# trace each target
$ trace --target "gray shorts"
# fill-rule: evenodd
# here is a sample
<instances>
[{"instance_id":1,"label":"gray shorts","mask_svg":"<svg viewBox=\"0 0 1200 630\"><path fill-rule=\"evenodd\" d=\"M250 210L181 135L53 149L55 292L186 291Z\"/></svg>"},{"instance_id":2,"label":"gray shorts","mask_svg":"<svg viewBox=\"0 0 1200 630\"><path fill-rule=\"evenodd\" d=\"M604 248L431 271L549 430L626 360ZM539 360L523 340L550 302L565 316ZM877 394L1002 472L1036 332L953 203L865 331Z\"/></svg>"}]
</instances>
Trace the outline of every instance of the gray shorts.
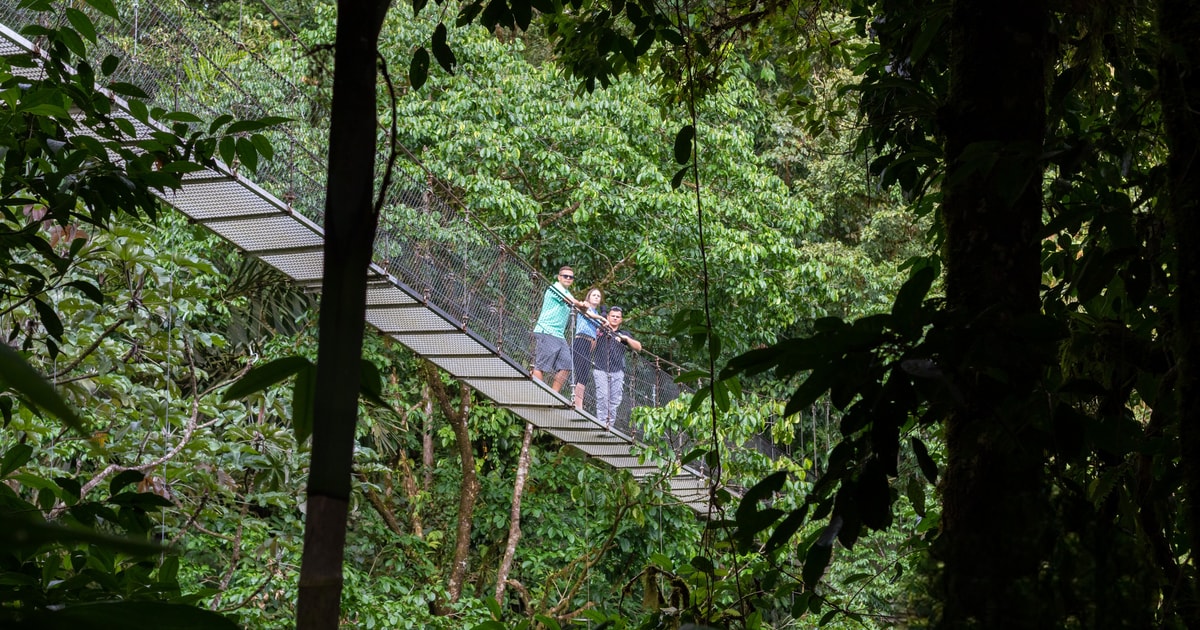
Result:
<instances>
[{"instance_id":1,"label":"gray shorts","mask_svg":"<svg viewBox=\"0 0 1200 630\"><path fill-rule=\"evenodd\" d=\"M535 339L535 352L534 369L543 372L553 372L564 371L572 369L572 356L570 348L563 337L540 333L534 333Z\"/></svg>"}]
</instances>

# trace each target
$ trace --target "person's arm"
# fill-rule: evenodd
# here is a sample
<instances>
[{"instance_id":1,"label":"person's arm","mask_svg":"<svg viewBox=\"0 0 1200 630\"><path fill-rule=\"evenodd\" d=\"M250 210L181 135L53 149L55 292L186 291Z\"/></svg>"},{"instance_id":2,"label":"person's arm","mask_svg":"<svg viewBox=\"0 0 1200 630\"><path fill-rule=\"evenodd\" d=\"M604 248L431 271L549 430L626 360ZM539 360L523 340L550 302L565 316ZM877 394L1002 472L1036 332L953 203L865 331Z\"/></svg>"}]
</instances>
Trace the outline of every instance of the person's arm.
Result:
<instances>
[{"instance_id":1,"label":"person's arm","mask_svg":"<svg viewBox=\"0 0 1200 630\"><path fill-rule=\"evenodd\" d=\"M587 305L582 301L578 300L567 290L556 283L550 286L562 300L572 307L586 311Z\"/></svg>"},{"instance_id":2,"label":"person's arm","mask_svg":"<svg viewBox=\"0 0 1200 630\"><path fill-rule=\"evenodd\" d=\"M621 333L617 333L618 340L623 343L635 351L642 351L642 344L635 339L627 335Z\"/></svg>"}]
</instances>

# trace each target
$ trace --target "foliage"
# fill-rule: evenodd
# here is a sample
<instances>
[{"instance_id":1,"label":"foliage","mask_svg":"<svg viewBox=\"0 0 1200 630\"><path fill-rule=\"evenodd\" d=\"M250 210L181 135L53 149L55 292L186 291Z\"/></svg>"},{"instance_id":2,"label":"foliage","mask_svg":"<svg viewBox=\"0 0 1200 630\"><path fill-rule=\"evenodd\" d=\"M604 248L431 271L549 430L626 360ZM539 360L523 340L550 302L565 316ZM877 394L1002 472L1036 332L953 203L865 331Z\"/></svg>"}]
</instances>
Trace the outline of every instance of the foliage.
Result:
<instances>
[{"instance_id":1,"label":"foliage","mask_svg":"<svg viewBox=\"0 0 1200 630\"><path fill-rule=\"evenodd\" d=\"M64 439L23 405L14 404L12 426L35 441L39 467L77 471L84 485L113 465L135 468L170 457L147 470L150 487L172 502L153 517L163 538L180 543L179 590L253 628L284 624L293 614L307 454L294 397L270 386L237 403L218 400L214 388L242 372L253 355L261 367L283 357L314 356L310 338L289 336L311 321L303 298L281 286L259 267L246 271L211 238L164 217L151 238L142 224L122 223L111 235L92 229L57 286L91 283L114 308L94 308L67 288L46 288L44 300L64 325L61 341L31 323L44 311L28 301L6 313L28 341L34 364L55 377L77 404L91 440ZM369 406L356 441L356 476L347 559L346 621L366 627L463 627L493 616L512 622L539 620L592 605L632 619L648 613L647 624L681 614L736 623L750 597L772 623L787 623L766 591L796 589L797 582L784 577L764 591L747 585L779 568L748 551L707 560L691 512L544 439L536 443L517 578L529 592L522 611L490 612L484 599L503 540L520 426L484 401L472 401L472 445L483 486L473 528L470 585L450 617L433 616L429 603L442 594L455 523L454 502L462 483L442 412L428 406L419 360L374 338L364 354L384 377L378 393L397 413ZM568 98L569 84L553 67L527 65L520 42L497 43L477 29L446 28L444 34L455 49L455 77L432 74L424 87L434 98L414 93L401 102L404 140L425 148L426 163L490 223L546 266L564 258L578 262L632 309L646 315L637 328L661 334L674 311L699 305L693 283L700 272L688 200L669 186L677 167L670 146L683 117L646 106L656 94L637 83ZM722 335L736 352L776 338L817 315L877 309L846 297L858 290L852 281L833 281L875 264L884 270L893 253L860 255L818 222L823 216L847 225L884 216L843 220L834 194L819 213L806 200L820 191L776 177L781 159L757 155L773 133L750 65L731 70L702 107L698 126L705 189L717 191L707 208ZM683 580L692 594L691 611L664 612L632 586L652 569L665 594ZM433 23L413 20L388 31L398 57L438 30ZM744 409L728 416L729 435L738 441L766 426L762 409ZM409 469L418 484L412 495L401 489L406 467L421 460L426 435L432 439L433 461ZM788 497L808 490L807 467L800 462L786 488ZM333 20L319 10L312 24L317 42ZM197 147L208 158L221 152L221 144L196 137ZM890 280L869 273L863 281L880 295ZM293 64L292 50L249 42ZM213 89L201 95L220 107L232 97ZM598 540L612 541L605 553L588 564ZM64 366L37 351L54 343ZM717 527L712 534L731 546L733 533ZM656 542L658 554L646 569L646 550ZM821 529L810 524L799 534L808 539ZM563 510L565 496L584 509ZM444 60L447 49L434 45L434 56ZM811 243L823 230L828 243Z\"/></svg>"}]
</instances>

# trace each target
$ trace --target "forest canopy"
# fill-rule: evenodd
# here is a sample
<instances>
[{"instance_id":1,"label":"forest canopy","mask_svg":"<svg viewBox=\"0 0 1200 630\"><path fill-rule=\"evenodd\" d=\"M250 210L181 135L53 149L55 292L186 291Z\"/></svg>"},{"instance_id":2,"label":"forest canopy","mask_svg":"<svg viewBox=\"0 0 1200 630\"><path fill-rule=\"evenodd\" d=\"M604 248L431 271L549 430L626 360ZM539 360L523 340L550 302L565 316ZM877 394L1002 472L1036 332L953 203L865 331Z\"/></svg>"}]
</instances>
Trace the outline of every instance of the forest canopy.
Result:
<instances>
[{"instance_id":1,"label":"forest canopy","mask_svg":"<svg viewBox=\"0 0 1200 630\"><path fill-rule=\"evenodd\" d=\"M1137 4L975 0L715 3L502 1L425 4L218 1L180 4L227 57L201 56L173 79L219 110L238 98L213 87L220 66L248 68L252 56L303 86L303 100L266 74L240 80L308 130L289 139L238 112L211 127L193 113L139 109L167 126L154 145L132 146L112 116L111 95L141 101L108 59L84 61L104 28L150 24L137 8L96 0L61 6L64 23L26 28L50 58L46 79L28 79L29 56L4 57L0 248L0 412L1 620L23 626L187 623L271 627L681 627L1192 627L1200 605L1194 550L1200 542L1200 420L1197 416L1197 260L1187 242L1199 198L1200 8L1185 0ZM728 476L728 503L704 521L657 485L592 462L380 335L334 344L327 328L359 308L374 226L371 202L386 170L393 141L416 156L394 162L404 174L436 182L543 274L569 263L631 312L626 324L649 348L690 372L697 394L686 405L636 417L648 440L682 429L706 440L696 459ZM325 292L318 298L161 206L158 197L218 158L253 173L296 169L274 158L294 149L331 156L326 184ZM237 397L224 390L253 366L310 365L321 389L310 427L297 424L300 385L286 381ZM314 581L304 530L319 521L346 540ZM735 459L751 439L767 439L786 457ZM356 30L373 36L352 51L344 38ZM337 227L360 215L370 231Z\"/></svg>"}]
</instances>

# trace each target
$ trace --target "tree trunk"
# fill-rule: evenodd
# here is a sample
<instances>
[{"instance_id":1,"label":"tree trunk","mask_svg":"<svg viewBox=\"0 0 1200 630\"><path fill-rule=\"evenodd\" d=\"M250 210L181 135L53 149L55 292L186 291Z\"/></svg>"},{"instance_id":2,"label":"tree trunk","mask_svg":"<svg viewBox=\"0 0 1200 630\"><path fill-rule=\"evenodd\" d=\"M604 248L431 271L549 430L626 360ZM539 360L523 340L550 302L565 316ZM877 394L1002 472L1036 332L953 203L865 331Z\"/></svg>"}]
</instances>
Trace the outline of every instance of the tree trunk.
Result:
<instances>
[{"instance_id":1,"label":"tree trunk","mask_svg":"<svg viewBox=\"0 0 1200 630\"><path fill-rule=\"evenodd\" d=\"M308 485L305 535L297 612L297 627L302 630L338 628L348 502L351 488L352 458L360 384L367 274L377 222L374 210L374 169L376 146L376 58L378 37L390 0L339 0L325 210L324 278L320 307L317 382L322 383L315 396L311 462Z\"/></svg>"},{"instance_id":2,"label":"tree trunk","mask_svg":"<svg viewBox=\"0 0 1200 630\"><path fill-rule=\"evenodd\" d=\"M450 578L448 583L449 603L457 602L460 598L467 569L474 508L480 487L476 474L473 449L468 430L468 421L470 413L470 389L463 383L460 390L461 402L460 412L450 417L459 452L462 474L462 485L460 497L455 548Z\"/></svg>"},{"instance_id":3,"label":"tree trunk","mask_svg":"<svg viewBox=\"0 0 1200 630\"><path fill-rule=\"evenodd\" d=\"M521 512L521 502L529 471L531 459L530 449L533 433L533 427L532 423L526 423L522 444L519 456L510 515L510 528L503 558L498 570L495 591L495 599L502 604L507 581L511 568L517 546L521 536L520 520Z\"/></svg>"},{"instance_id":4,"label":"tree trunk","mask_svg":"<svg viewBox=\"0 0 1200 630\"><path fill-rule=\"evenodd\" d=\"M434 454L433 405L429 386L427 384L423 389L423 397L424 421L422 427L422 455L423 489L427 497L432 490L433 484L433 475L435 459Z\"/></svg>"},{"instance_id":5,"label":"tree trunk","mask_svg":"<svg viewBox=\"0 0 1200 630\"><path fill-rule=\"evenodd\" d=\"M1187 242L1190 237L1200 233L1200 38L1200 6L1193 0L1159 0L1158 7L1163 54L1159 66L1160 90L1168 151L1167 168L1168 174L1167 209L1179 242L1177 263L1178 301L1176 348L1178 360L1178 383L1181 461L1184 476L1185 506L1192 554L1200 550L1200 249ZM1181 598L1192 611L1181 611L1183 618L1199 619L1200 595L1193 583L1189 593Z\"/></svg>"},{"instance_id":6,"label":"tree trunk","mask_svg":"<svg viewBox=\"0 0 1200 630\"><path fill-rule=\"evenodd\" d=\"M1017 335L1017 324L1039 314L1041 194L1049 14L1044 1L955 0L951 16L950 94L944 111L946 167L942 209L947 238L947 297L950 319L940 332L949 340L944 357L963 400L946 421L947 466L943 489L943 531L937 551L944 564L944 628L1041 628L1036 582L1043 555L1048 512L1040 434L1031 418L1045 415L1032 397L1035 380L1042 375L1048 358L1032 342Z\"/></svg>"},{"instance_id":7,"label":"tree trunk","mask_svg":"<svg viewBox=\"0 0 1200 630\"><path fill-rule=\"evenodd\" d=\"M460 459L462 477L454 554L447 588L448 594L447 601L438 603L438 614L450 614L449 605L460 599L467 569L474 508L480 488L475 469L475 462L468 427L471 409L471 391L465 383L460 383L459 404L456 409L450 400L436 367L427 363L425 367L425 378L443 413L450 423L455 435Z\"/></svg>"}]
</instances>

